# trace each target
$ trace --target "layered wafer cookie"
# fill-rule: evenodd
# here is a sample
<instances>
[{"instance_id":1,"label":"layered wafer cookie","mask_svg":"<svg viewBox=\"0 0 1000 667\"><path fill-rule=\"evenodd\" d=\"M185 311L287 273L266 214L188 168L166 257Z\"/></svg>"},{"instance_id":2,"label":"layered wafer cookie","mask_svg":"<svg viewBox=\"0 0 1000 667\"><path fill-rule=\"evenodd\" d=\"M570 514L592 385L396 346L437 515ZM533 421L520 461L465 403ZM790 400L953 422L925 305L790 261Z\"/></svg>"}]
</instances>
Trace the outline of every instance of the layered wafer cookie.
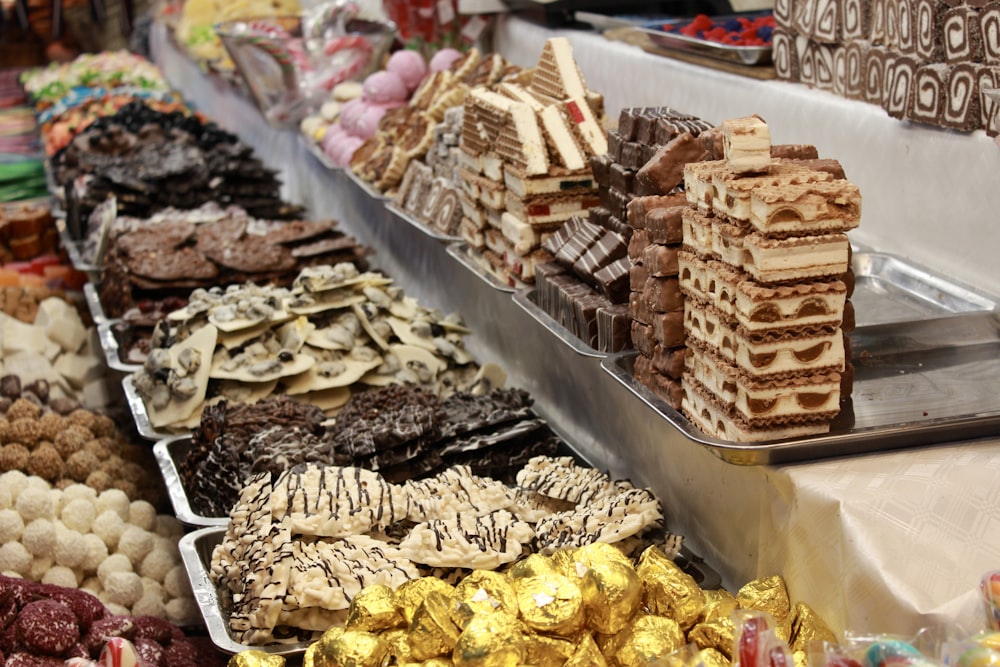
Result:
<instances>
[{"instance_id":1,"label":"layered wafer cookie","mask_svg":"<svg viewBox=\"0 0 1000 667\"><path fill-rule=\"evenodd\" d=\"M725 120L722 125L725 159L730 172L737 174L754 173L768 171L771 165L771 145L769 128L763 120L756 116Z\"/></svg>"}]
</instances>

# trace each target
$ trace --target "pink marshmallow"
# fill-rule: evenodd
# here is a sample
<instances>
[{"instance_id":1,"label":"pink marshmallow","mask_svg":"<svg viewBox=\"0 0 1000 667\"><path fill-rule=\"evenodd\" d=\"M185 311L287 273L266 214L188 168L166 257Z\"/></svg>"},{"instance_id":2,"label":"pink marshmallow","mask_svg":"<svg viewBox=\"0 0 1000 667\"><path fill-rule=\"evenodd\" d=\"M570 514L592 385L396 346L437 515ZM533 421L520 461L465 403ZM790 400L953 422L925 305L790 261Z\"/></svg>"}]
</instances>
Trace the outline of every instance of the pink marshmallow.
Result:
<instances>
[{"instance_id":1,"label":"pink marshmallow","mask_svg":"<svg viewBox=\"0 0 1000 667\"><path fill-rule=\"evenodd\" d=\"M341 138L348 135L340 123L336 123L329 126L325 133L321 142L321 147L325 153L330 154L330 147L334 145Z\"/></svg>"},{"instance_id":2,"label":"pink marshmallow","mask_svg":"<svg viewBox=\"0 0 1000 667\"><path fill-rule=\"evenodd\" d=\"M380 71L374 73L365 79L363 87L362 99L370 103L383 104L394 102L404 102L408 96L407 87L398 74L387 71Z\"/></svg>"},{"instance_id":3,"label":"pink marshmallow","mask_svg":"<svg viewBox=\"0 0 1000 667\"><path fill-rule=\"evenodd\" d=\"M328 153L336 165L345 167L349 165L354 153L364 144L364 140L358 137L346 136L335 145L333 154Z\"/></svg>"},{"instance_id":4,"label":"pink marshmallow","mask_svg":"<svg viewBox=\"0 0 1000 667\"><path fill-rule=\"evenodd\" d=\"M387 110L387 106L371 105L366 110L354 127L352 134L363 139L373 137L378 128L378 123L385 114Z\"/></svg>"},{"instance_id":5,"label":"pink marshmallow","mask_svg":"<svg viewBox=\"0 0 1000 667\"><path fill-rule=\"evenodd\" d=\"M434 72L448 70L455 61L462 56L461 52L453 48L445 48L440 50L432 56L429 65L430 72Z\"/></svg>"},{"instance_id":6,"label":"pink marshmallow","mask_svg":"<svg viewBox=\"0 0 1000 667\"><path fill-rule=\"evenodd\" d=\"M353 133L353 128L369 106L360 98L356 98L343 104L341 108L339 119L342 126L347 133Z\"/></svg>"},{"instance_id":7,"label":"pink marshmallow","mask_svg":"<svg viewBox=\"0 0 1000 667\"><path fill-rule=\"evenodd\" d=\"M391 55L386 65L386 70L397 74L403 81L409 92L414 91L420 84L428 72L428 67L424 59L418 52L410 50L400 50Z\"/></svg>"}]
</instances>

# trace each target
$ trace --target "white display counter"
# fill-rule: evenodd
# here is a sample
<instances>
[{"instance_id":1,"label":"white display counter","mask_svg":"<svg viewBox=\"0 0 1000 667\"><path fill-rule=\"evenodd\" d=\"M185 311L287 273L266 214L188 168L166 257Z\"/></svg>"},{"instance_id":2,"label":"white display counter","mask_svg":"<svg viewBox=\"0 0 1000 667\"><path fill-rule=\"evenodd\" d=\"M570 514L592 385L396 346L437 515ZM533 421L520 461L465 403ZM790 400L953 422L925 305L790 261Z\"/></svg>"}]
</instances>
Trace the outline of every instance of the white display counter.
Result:
<instances>
[{"instance_id":1,"label":"white display counter","mask_svg":"<svg viewBox=\"0 0 1000 667\"><path fill-rule=\"evenodd\" d=\"M539 410L591 463L650 487L662 498L669 528L686 536L691 549L719 571L730 589L764 574L784 574L793 600L809 602L838 632L853 629L911 634L924 625L959 625L972 631L982 623L976 590L980 574L1000 566L1000 438L776 467L743 467L727 464L676 431L602 370L598 359L579 356L513 303L511 295L489 287L446 252L445 246L395 217L342 173L328 171L308 152L295 132L271 129L250 102L196 68L169 42L161 25L153 32L153 54L169 80L200 110L253 145L268 164L280 170L286 198L305 204L312 215L340 219L343 228L377 250L372 261L428 305L462 313L474 331L468 346L481 360L500 362L509 372L509 384L530 391ZM968 136L906 127L879 117L880 111L785 83L753 81L659 58L590 34L571 34L582 70L591 87L605 92L611 113L625 105L667 105L713 119L758 112L770 122L777 142L816 143L822 154L839 158L865 195L865 241L935 265L940 270L1000 293L1000 274L992 263L999 235L984 219L1000 200L1000 188L989 188L986 174L1000 166L1000 150L983 134ZM533 65L547 31L509 18L497 27L498 49L519 64ZM944 183L964 183L964 196ZM974 280L990 272L991 280Z\"/></svg>"}]
</instances>

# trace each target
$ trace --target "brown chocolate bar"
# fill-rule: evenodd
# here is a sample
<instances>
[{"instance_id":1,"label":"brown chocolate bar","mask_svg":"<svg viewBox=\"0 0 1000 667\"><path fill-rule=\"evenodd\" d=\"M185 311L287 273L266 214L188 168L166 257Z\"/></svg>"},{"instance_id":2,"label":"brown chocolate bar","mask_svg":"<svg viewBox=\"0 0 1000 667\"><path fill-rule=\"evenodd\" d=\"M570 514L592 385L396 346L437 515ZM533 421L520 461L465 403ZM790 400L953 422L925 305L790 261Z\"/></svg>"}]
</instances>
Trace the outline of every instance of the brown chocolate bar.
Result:
<instances>
[{"instance_id":1,"label":"brown chocolate bar","mask_svg":"<svg viewBox=\"0 0 1000 667\"><path fill-rule=\"evenodd\" d=\"M656 344L651 326L634 320L631 321L631 332L630 339L635 349L644 356L648 357L652 357L655 352Z\"/></svg>"},{"instance_id":2,"label":"brown chocolate bar","mask_svg":"<svg viewBox=\"0 0 1000 667\"><path fill-rule=\"evenodd\" d=\"M597 312L598 336L597 349L602 352L613 353L631 349L630 332L631 319L628 314L627 306L623 304L617 304L599 308Z\"/></svg>"},{"instance_id":3,"label":"brown chocolate bar","mask_svg":"<svg viewBox=\"0 0 1000 667\"><path fill-rule=\"evenodd\" d=\"M687 202L685 195L681 193L654 196L636 197L629 202L627 208L627 215L622 217L627 220L629 225L636 229L644 229L647 215L650 211L656 208L676 206L685 206Z\"/></svg>"},{"instance_id":4,"label":"brown chocolate bar","mask_svg":"<svg viewBox=\"0 0 1000 667\"><path fill-rule=\"evenodd\" d=\"M687 206L672 206L653 209L646 214L645 229L648 233L650 242L664 245L677 244L683 242L683 223L682 214Z\"/></svg>"},{"instance_id":5,"label":"brown chocolate bar","mask_svg":"<svg viewBox=\"0 0 1000 667\"><path fill-rule=\"evenodd\" d=\"M643 252L642 259L642 263L648 271L650 275L657 277L674 276L678 275L678 252L681 246L677 245L670 246L654 243L650 243Z\"/></svg>"},{"instance_id":6,"label":"brown chocolate bar","mask_svg":"<svg viewBox=\"0 0 1000 667\"><path fill-rule=\"evenodd\" d=\"M681 382L659 373L652 363L651 359L640 355L635 361L634 370L635 378L674 409L680 409L684 393Z\"/></svg>"},{"instance_id":7,"label":"brown chocolate bar","mask_svg":"<svg viewBox=\"0 0 1000 667\"><path fill-rule=\"evenodd\" d=\"M643 253L649 244L649 236L646 230L635 230L628 244L628 257L635 263L641 263Z\"/></svg>"},{"instance_id":8,"label":"brown chocolate bar","mask_svg":"<svg viewBox=\"0 0 1000 667\"><path fill-rule=\"evenodd\" d=\"M645 283L642 294L647 307L652 311L658 313L668 313L684 308L684 298L679 288L679 283L677 277L660 277L650 276Z\"/></svg>"},{"instance_id":9,"label":"brown chocolate bar","mask_svg":"<svg viewBox=\"0 0 1000 667\"><path fill-rule=\"evenodd\" d=\"M697 139L692 134L685 132L659 148L636 174L636 179L650 190L660 194L667 194L683 182L683 170L685 163L703 161L708 158L708 153Z\"/></svg>"},{"instance_id":10,"label":"brown chocolate bar","mask_svg":"<svg viewBox=\"0 0 1000 667\"><path fill-rule=\"evenodd\" d=\"M621 257L595 272L593 277L602 293L613 303L617 304L626 302L628 298L630 289L630 277L631 261L626 257Z\"/></svg>"}]
</instances>

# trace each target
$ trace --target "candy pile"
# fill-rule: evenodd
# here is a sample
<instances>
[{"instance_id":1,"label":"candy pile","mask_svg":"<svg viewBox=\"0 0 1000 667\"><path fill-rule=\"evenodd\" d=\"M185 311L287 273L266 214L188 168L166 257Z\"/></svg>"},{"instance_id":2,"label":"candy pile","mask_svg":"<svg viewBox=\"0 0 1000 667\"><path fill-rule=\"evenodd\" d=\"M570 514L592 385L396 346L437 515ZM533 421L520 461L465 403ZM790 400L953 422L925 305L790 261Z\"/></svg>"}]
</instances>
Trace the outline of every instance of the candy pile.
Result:
<instances>
[{"instance_id":1,"label":"candy pile","mask_svg":"<svg viewBox=\"0 0 1000 667\"><path fill-rule=\"evenodd\" d=\"M393 589L426 575L434 575L436 584L447 587L442 579L460 574L458 568L496 569L531 552L550 555L561 549L600 542L618 543L625 554L664 540L661 506L651 492L587 467L576 465L571 458L534 457L517 474L517 487L473 475L467 466L454 466L433 477L396 485L365 469L306 465L274 477L267 472L249 480L231 514L224 539L213 551L210 576L220 591L233 636L241 643L255 645L313 639L333 625L342 625L350 603L366 586L380 584ZM680 549L681 537L665 536L673 557ZM474 588L468 591L470 598L479 599Z\"/></svg>"},{"instance_id":2,"label":"candy pile","mask_svg":"<svg viewBox=\"0 0 1000 667\"><path fill-rule=\"evenodd\" d=\"M732 46L750 46L761 47L770 45L775 22L773 14L768 13L754 17L740 16L716 20L704 14L697 14L690 22L678 23L665 23L661 27L664 32L675 32L682 35Z\"/></svg>"},{"instance_id":3,"label":"candy pile","mask_svg":"<svg viewBox=\"0 0 1000 667\"><path fill-rule=\"evenodd\" d=\"M75 89L104 87L109 88L125 86L147 90L169 91L169 86L157 67L141 56L123 50L90 54L82 54L70 63L52 63L44 69L30 70L22 76L22 82L25 90L39 108L43 109L55 103Z\"/></svg>"},{"instance_id":4,"label":"candy pile","mask_svg":"<svg viewBox=\"0 0 1000 667\"><path fill-rule=\"evenodd\" d=\"M176 28L176 37L193 58L210 63L213 67L231 70L234 66L214 29L215 24L225 21L248 18L280 16L297 16L302 10L299 0L186 0L183 4L183 11Z\"/></svg>"},{"instance_id":5,"label":"candy pile","mask_svg":"<svg viewBox=\"0 0 1000 667\"><path fill-rule=\"evenodd\" d=\"M461 666L550 665L573 667L635 667L653 664L698 664L715 667L741 663L734 653L739 629L733 619L768 617L775 619L773 633L798 664L811 640L835 641L834 635L806 603L791 604L783 581L775 576L748 583L735 596L724 590L704 590L656 546L645 549L635 562L611 545L596 543L576 549L559 551L550 556L530 555L502 573L476 570L452 585L435 578L419 578L393 589L384 585L369 585L352 599L344 627L333 627L307 649L303 663L317 667L340 665L424 664ZM687 662L676 652L683 649L693 654ZM760 663L747 660L746 667L762 667ZM260 657L248 651L237 657Z\"/></svg>"},{"instance_id":6,"label":"candy pile","mask_svg":"<svg viewBox=\"0 0 1000 667\"><path fill-rule=\"evenodd\" d=\"M103 667L134 667L138 665L166 667L216 667L224 662L217 653L200 642L189 639L181 628L162 618L143 614L133 616L114 613L90 593L54 584L33 582L0 575L0 606L3 610L3 625L5 630L0 638L0 659L6 658L5 665L21 665L44 666L70 664L77 666L91 664L90 659L98 659ZM129 663L121 661L121 652L127 643L139 660Z\"/></svg>"},{"instance_id":7,"label":"candy pile","mask_svg":"<svg viewBox=\"0 0 1000 667\"><path fill-rule=\"evenodd\" d=\"M146 501L132 500L121 490L111 489L100 492L84 484L70 484L61 490L54 488L43 479L16 471L0 474L0 573L33 581L90 591L116 615L152 615L184 626L198 622L200 614L192 593L187 573L181 564L177 544L184 528L171 516L157 513L155 507Z\"/></svg>"}]
</instances>

